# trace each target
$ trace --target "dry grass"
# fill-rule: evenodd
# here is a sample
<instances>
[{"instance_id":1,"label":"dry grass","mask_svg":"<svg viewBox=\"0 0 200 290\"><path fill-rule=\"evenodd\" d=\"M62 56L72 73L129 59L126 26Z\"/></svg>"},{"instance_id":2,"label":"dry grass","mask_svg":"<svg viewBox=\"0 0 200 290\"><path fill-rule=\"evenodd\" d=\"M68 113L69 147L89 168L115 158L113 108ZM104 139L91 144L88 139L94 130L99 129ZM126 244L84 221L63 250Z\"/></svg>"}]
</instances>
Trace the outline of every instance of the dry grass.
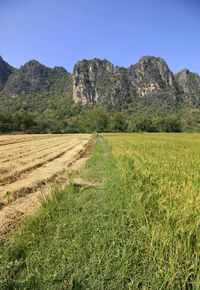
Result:
<instances>
[{"instance_id":1,"label":"dry grass","mask_svg":"<svg viewBox=\"0 0 200 290\"><path fill-rule=\"evenodd\" d=\"M76 134L72 135L14 135L0 136L0 164L1 168L0 183L0 238L6 234L15 227L24 216L29 215L36 211L39 207L41 203L41 196L46 196L50 194L52 188L56 183L60 183L61 179L66 183L66 173L69 167L77 160L88 145L91 137L89 134Z\"/></svg>"}]
</instances>

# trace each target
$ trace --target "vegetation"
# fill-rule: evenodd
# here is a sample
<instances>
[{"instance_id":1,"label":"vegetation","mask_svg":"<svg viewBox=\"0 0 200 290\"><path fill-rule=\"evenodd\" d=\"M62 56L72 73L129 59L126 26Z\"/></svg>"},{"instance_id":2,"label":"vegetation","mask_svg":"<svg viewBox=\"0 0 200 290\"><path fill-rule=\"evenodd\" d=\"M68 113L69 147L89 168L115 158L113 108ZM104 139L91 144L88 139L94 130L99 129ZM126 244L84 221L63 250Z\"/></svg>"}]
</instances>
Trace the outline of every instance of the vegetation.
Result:
<instances>
[{"instance_id":1,"label":"vegetation","mask_svg":"<svg viewBox=\"0 0 200 290\"><path fill-rule=\"evenodd\" d=\"M96 59L79 61L74 67L73 73L69 74L64 68L60 67L49 68L34 60L28 62L18 69L14 69L0 57L0 133L12 132L43 133L91 132L95 131L102 132L163 132L200 131L199 108L200 79L198 75L185 70L175 75L170 71L165 61L160 58L147 56L140 59L137 64L131 65L128 69L115 66L107 60Z\"/></svg>"},{"instance_id":2,"label":"vegetation","mask_svg":"<svg viewBox=\"0 0 200 290\"><path fill-rule=\"evenodd\" d=\"M18 103L12 108L13 106L3 107L2 113L0 110L0 132L4 133L11 132L42 133L90 133L95 131L102 132L165 132L200 131L199 109L189 111L187 110L183 111L182 114L171 113L166 116L161 113L156 115L151 113L139 112L126 111L116 112L114 108L110 110L106 105L102 105L90 106L92 105L82 106L79 104L73 104L70 95L63 95L58 98L56 103L53 103L52 96L48 96L48 105L46 108L46 100L44 95L43 99L38 97L38 104L35 98L28 98ZM33 101L35 101L36 111L32 111Z\"/></svg>"},{"instance_id":3,"label":"vegetation","mask_svg":"<svg viewBox=\"0 0 200 290\"><path fill-rule=\"evenodd\" d=\"M155 134L105 134L103 138L98 138L95 153L88 163L82 174L82 179L101 184L95 187L78 187L72 185L64 191L56 190L52 198L45 202L39 213L25 222L19 231L15 233L9 241L1 247L0 272L0 289L135 289L200 289L199 209L199 187L198 178L200 138L198 134Z\"/></svg>"},{"instance_id":4,"label":"vegetation","mask_svg":"<svg viewBox=\"0 0 200 290\"><path fill-rule=\"evenodd\" d=\"M150 132L181 132L182 130L182 126L180 118L179 118L175 116L169 116L167 117L144 117L134 118L130 121L128 131L131 132L143 132L141 131Z\"/></svg>"},{"instance_id":5,"label":"vegetation","mask_svg":"<svg viewBox=\"0 0 200 290\"><path fill-rule=\"evenodd\" d=\"M200 250L199 246L200 239L199 216L199 190L197 181L199 162L197 158L200 140L198 135L167 135L161 134L149 135L108 135L106 138L112 146L114 155L117 159L122 178L121 185L123 184L128 223L132 229L133 244L138 255L139 268L136 272L141 272L139 276L141 280L141 284L152 289L199 289L200 285ZM138 240L138 236L134 234L134 227L139 235L139 242L137 245Z\"/></svg>"}]
</instances>

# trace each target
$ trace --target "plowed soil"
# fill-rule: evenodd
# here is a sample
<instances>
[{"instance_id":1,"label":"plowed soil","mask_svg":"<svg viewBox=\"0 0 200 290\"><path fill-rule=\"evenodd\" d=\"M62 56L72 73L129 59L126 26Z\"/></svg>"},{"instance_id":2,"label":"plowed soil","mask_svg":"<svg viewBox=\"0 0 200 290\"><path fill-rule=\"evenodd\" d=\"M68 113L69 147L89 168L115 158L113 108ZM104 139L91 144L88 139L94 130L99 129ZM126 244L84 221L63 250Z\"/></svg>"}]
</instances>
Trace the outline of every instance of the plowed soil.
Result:
<instances>
[{"instance_id":1,"label":"plowed soil","mask_svg":"<svg viewBox=\"0 0 200 290\"><path fill-rule=\"evenodd\" d=\"M70 135L14 135L0 136L0 238L17 224L22 217L35 211L39 206L41 202L41 194L45 195L49 194L51 188L58 180L62 179L66 181L66 173L75 162L79 160L88 146L92 136L88 134L72 134Z\"/></svg>"}]
</instances>

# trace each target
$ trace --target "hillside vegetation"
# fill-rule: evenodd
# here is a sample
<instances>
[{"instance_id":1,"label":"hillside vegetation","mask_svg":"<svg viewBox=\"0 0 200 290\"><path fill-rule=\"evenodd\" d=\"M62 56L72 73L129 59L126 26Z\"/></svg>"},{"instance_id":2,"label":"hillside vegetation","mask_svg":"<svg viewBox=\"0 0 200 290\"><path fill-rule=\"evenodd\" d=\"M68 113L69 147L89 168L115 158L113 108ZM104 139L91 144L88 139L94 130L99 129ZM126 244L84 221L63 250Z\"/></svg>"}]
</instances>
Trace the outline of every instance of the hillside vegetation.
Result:
<instances>
[{"instance_id":1,"label":"hillside vegetation","mask_svg":"<svg viewBox=\"0 0 200 290\"><path fill-rule=\"evenodd\" d=\"M161 131L200 131L200 76L185 69L174 75L170 70L167 64L162 58L151 56L144 56L137 63L126 68L116 66L106 60L96 59L78 61L75 65L72 73L68 73L63 67L49 68L32 59L18 69L15 69L0 58L0 133L11 132L44 133L89 132L97 131L112 132L129 132L146 131L150 132ZM176 125L170 125L173 121Z\"/></svg>"},{"instance_id":2,"label":"hillside vegetation","mask_svg":"<svg viewBox=\"0 0 200 290\"><path fill-rule=\"evenodd\" d=\"M10 240L1 247L0 278L0 289L141 289L200 289L200 258L199 213L200 209L199 190L199 158L200 138L198 134L107 134L98 138L95 152L81 175L83 179L95 183L93 187L80 187L73 184L64 191L57 189L51 199L44 203L43 207L38 214L26 221Z\"/></svg>"}]
</instances>

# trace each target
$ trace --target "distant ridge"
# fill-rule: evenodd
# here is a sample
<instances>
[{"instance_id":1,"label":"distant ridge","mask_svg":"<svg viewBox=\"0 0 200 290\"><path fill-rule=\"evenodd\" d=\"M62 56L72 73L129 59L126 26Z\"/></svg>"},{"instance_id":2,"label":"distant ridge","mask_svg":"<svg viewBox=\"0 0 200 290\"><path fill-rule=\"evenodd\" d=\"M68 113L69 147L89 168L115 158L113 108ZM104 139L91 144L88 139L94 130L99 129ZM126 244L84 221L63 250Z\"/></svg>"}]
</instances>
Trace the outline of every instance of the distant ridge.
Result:
<instances>
[{"instance_id":1,"label":"distant ridge","mask_svg":"<svg viewBox=\"0 0 200 290\"><path fill-rule=\"evenodd\" d=\"M58 67L50 68L40 63L36 60L32 60L24 64L18 69L13 68L0 57L0 113L12 116L10 121L15 123L13 115L18 112L22 112L22 117L26 113L30 113L33 120L40 121L41 131L45 128L48 132L48 127L52 127L56 124L57 131L64 127L70 127L72 132L84 124L78 118L86 111L93 107L103 106L111 117L118 112L123 113L125 122L129 123L130 119L135 116L159 116L176 115L184 119L190 128L195 121L198 128L200 104L200 76L196 73L191 72L187 69L183 69L178 73L174 75L163 58L152 56L143 56L137 63L125 68L114 65L106 59L102 60L98 58L90 60L85 59L77 62L74 67L72 74L68 73L63 67Z\"/></svg>"},{"instance_id":2,"label":"distant ridge","mask_svg":"<svg viewBox=\"0 0 200 290\"><path fill-rule=\"evenodd\" d=\"M164 94L166 102L166 97L171 103L182 102L188 103L188 105L199 105L200 97L200 75L191 72L187 69L184 69L175 75L171 72L165 61L161 57L147 56L140 58L138 63L127 68L115 66L107 60L103 60L96 58L92 60L83 60L76 63L72 74L68 73L63 67L59 67L49 68L34 60L29 61L18 69L13 68L0 57L0 91L9 96L20 96L48 92L52 93L56 91L66 92L73 89L73 100L75 103L88 104L94 104L108 102L114 103L120 100L128 103L137 101L139 99L146 97L157 99L161 102Z\"/></svg>"}]
</instances>

